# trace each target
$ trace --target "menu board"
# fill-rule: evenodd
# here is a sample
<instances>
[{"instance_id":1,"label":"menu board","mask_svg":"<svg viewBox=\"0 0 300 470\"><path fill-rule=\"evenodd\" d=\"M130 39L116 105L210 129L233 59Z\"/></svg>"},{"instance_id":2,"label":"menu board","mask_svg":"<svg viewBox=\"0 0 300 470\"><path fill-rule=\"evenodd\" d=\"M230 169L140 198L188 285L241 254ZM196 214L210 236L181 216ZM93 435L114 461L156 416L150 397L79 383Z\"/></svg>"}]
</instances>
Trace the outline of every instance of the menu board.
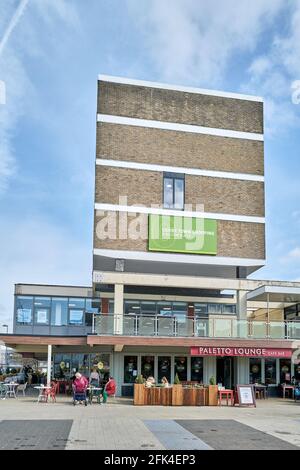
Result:
<instances>
[{"instance_id":1,"label":"menu board","mask_svg":"<svg viewBox=\"0 0 300 470\"><path fill-rule=\"evenodd\" d=\"M237 387L238 401L240 406L256 406L256 403L254 389L252 385L237 385Z\"/></svg>"}]
</instances>

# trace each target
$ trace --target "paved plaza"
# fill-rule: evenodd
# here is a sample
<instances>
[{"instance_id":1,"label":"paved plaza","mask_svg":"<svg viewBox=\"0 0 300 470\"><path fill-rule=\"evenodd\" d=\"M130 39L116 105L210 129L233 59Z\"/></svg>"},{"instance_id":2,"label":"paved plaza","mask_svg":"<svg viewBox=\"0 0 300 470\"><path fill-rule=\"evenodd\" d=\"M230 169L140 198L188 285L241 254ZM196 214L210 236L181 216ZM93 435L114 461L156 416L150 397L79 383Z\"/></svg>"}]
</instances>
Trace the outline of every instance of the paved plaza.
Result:
<instances>
[{"instance_id":1,"label":"paved plaza","mask_svg":"<svg viewBox=\"0 0 300 470\"><path fill-rule=\"evenodd\" d=\"M127 399L113 399L106 405L93 404L86 407L82 405L73 406L70 397L59 396L56 403L37 403L35 396L23 398L0 400L0 449L49 449L58 450L62 449L149 450L182 450L243 449L259 450L263 449L296 450L300 449L300 403L295 403L291 400L271 399L258 401L257 408L219 407L137 407L132 405L132 401Z\"/></svg>"}]
</instances>

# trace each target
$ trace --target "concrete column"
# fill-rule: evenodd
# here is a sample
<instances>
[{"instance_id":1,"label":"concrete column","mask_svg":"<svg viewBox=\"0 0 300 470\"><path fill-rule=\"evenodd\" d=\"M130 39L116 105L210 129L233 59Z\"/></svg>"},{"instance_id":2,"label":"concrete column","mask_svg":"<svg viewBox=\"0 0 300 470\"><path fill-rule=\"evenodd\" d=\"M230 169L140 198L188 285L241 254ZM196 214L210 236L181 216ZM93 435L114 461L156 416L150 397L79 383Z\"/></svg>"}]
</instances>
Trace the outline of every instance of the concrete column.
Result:
<instances>
[{"instance_id":1,"label":"concrete column","mask_svg":"<svg viewBox=\"0 0 300 470\"><path fill-rule=\"evenodd\" d=\"M203 378L204 384L209 384L209 380L212 376L216 378L216 357L205 356L203 362Z\"/></svg>"},{"instance_id":2,"label":"concrete column","mask_svg":"<svg viewBox=\"0 0 300 470\"><path fill-rule=\"evenodd\" d=\"M47 364L47 386L50 386L51 380L51 370L52 352L52 345L48 345L48 349Z\"/></svg>"},{"instance_id":3,"label":"concrete column","mask_svg":"<svg viewBox=\"0 0 300 470\"><path fill-rule=\"evenodd\" d=\"M241 338L244 338L248 336L247 315L247 291L240 290L236 290L236 299L237 321L238 319L237 328L237 336Z\"/></svg>"},{"instance_id":4,"label":"concrete column","mask_svg":"<svg viewBox=\"0 0 300 470\"><path fill-rule=\"evenodd\" d=\"M237 315L238 319L242 320L246 320L247 318L247 291L239 290L237 290L236 293L237 311Z\"/></svg>"},{"instance_id":5,"label":"concrete column","mask_svg":"<svg viewBox=\"0 0 300 470\"><path fill-rule=\"evenodd\" d=\"M123 355L122 353L114 352L113 355L113 369L112 374L117 384L117 392L116 396L121 396L122 391L123 377Z\"/></svg>"},{"instance_id":6,"label":"concrete column","mask_svg":"<svg viewBox=\"0 0 300 470\"><path fill-rule=\"evenodd\" d=\"M114 299L114 334L118 334L119 335L123 334L123 322L124 300L124 285L122 284L115 284Z\"/></svg>"},{"instance_id":7,"label":"concrete column","mask_svg":"<svg viewBox=\"0 0 300 470\"><path fill-rule=\"evenodd\" d=\"M249 384L249 358L245 357L236 357L235 379L235 383L241 385L245 384Z\"/></svg>"}]
</instances>

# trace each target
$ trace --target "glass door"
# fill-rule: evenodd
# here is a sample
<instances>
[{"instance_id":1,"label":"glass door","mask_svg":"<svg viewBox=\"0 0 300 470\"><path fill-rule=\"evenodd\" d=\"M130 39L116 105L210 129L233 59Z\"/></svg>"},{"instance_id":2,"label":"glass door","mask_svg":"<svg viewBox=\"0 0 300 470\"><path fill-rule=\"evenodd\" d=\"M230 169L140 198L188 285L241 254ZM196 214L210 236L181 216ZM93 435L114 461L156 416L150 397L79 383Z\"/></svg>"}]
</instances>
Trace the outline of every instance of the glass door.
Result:
<instances>
[{"instance_id":1,"label":"glass door","mask_svg":"<svg viewBox=\"0 0 300 470\"><path fill-rule=\"evenodd\" d=\"M232 363L232 358L230 357L225 357L223 358L217 358L217 382L218 384L222 384L226 389L230 389L232 388L233 380L233 375L232 370L233 372Z\"/></svg>"},{"instance_id":2,"label":"glass door","mask_svg":"<svg viewBox=\"0 0 300 470\"><path fill-rule=\"evenodd\" d=\"M169 383L171 383L171 356L158 356L158 364L157 383L160 384L163 377L166 377Z\"/></svg>"}]
</instances>

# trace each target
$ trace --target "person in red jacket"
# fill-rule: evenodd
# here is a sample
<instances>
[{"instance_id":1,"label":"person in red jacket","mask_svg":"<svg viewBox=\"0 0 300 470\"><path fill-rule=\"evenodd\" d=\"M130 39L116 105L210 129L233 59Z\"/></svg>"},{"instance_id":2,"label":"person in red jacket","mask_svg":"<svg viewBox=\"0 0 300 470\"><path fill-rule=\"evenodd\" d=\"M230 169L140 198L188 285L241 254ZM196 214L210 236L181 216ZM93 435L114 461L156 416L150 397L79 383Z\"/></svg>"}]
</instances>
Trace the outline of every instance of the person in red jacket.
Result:
<instances>
[{"instance_id":1,"label":"person in red jacket","mask_svg":"<svg viewBox=\"0 0 300 470\"><path fill-rule=\"evenodd\" d=\"M116 390L116 383L113 377L110 377L104 388L103 397L103 402L106 403L107 397L110 396L115 396Z\"/></svg>"}]
</instances>

